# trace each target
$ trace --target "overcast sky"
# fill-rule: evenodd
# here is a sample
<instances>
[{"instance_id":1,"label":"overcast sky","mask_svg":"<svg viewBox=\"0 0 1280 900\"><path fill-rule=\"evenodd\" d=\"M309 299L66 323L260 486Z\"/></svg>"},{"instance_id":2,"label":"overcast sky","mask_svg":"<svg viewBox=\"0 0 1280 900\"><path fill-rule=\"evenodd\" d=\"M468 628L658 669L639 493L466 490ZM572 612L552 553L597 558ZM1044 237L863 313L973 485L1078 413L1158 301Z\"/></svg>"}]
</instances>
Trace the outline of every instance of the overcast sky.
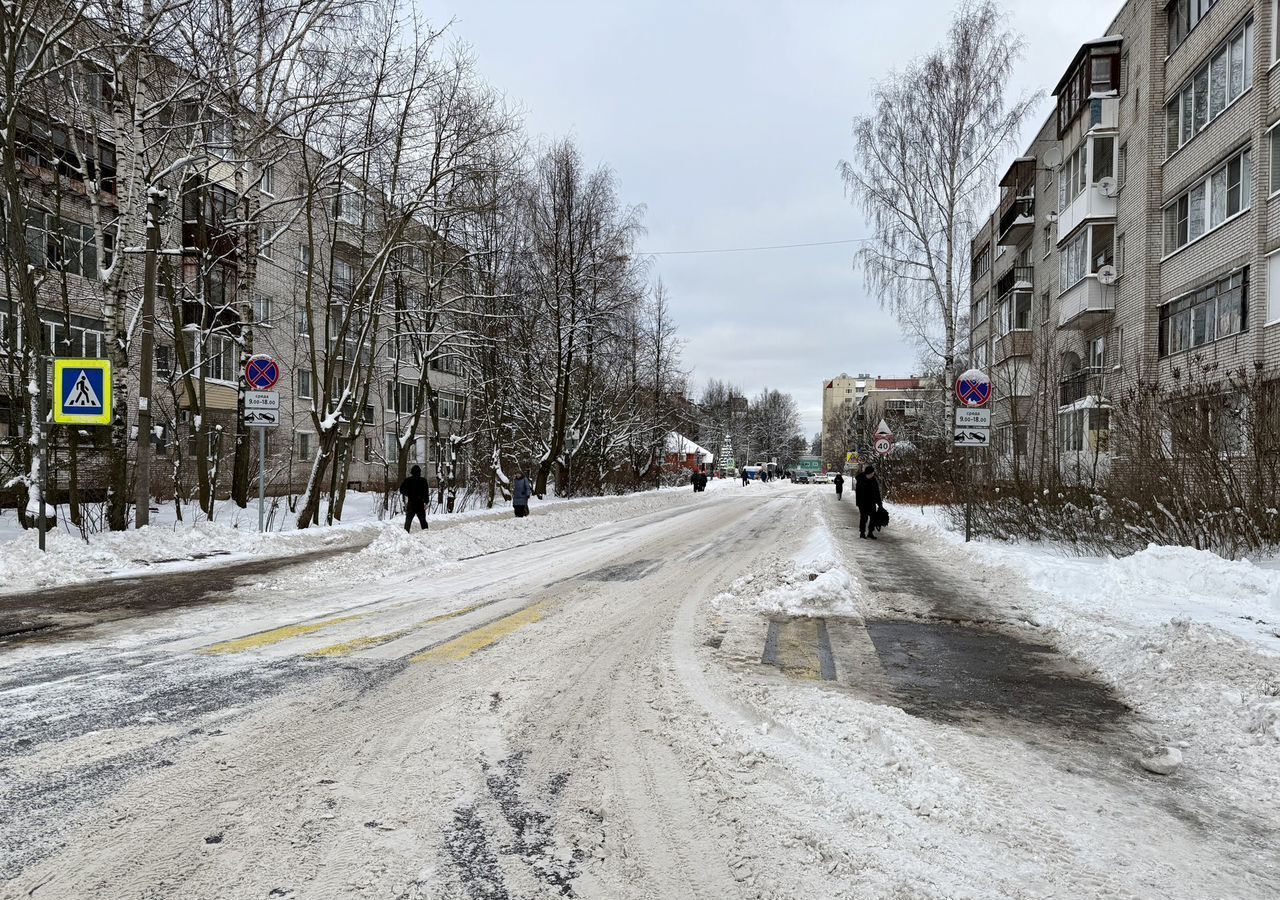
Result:
<instances>
[{"instance_id":1,"label":"overcast sky","mask_svg":"<svg viewBox=\"0 0 1280 900\"><path fill-rule=\"evenodd\" d=\"M536 139L572 135L588 160L614 169L625 202L646 205L644 251L699 250L856 239L869 233L859 213L847 201L835 166L850 154L851 117L866 111L871 81L940 42L951 16L953 0L788 0L784 3L755 0L420 0L422 10L434 23L455 19L453 33L473 47L483 76L524 109L527 132ZM822 380L842 372L897 376L917 371L917 353L901 338L896 324L867 293L852 263L853 245L756 252L660 256L655 267L669 288L696 394L710 376L731 380L753 395L766 386L794 394L808 436L820 427ZM1029 44L1013 92L1052 88L1079 43L1104 34L1122 0L1007 0L1005 7ZM1028 139L1050 110L1046 102L1038 112Z\"/></svg>"}]
</instances>

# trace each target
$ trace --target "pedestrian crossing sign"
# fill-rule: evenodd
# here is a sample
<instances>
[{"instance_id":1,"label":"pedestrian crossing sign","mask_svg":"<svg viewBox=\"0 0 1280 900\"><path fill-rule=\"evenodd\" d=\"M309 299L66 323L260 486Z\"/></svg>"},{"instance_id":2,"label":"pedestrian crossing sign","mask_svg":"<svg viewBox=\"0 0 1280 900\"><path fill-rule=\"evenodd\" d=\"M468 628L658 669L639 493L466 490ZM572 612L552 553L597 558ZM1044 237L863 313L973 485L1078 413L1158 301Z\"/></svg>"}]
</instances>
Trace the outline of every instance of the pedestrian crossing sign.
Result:
<instances>
[{"instance_id":1,"label":"pedestrian crossing sign","mask_svg":"<svg viewBox=\"0 0 1280 900\"><path fill-rule=\"evenodd\" d=\"M53 384L54 422L61 424L92 425L109 425L111 421L111 362L104 359L55 359Z\"/></svg>"}]
</instances>

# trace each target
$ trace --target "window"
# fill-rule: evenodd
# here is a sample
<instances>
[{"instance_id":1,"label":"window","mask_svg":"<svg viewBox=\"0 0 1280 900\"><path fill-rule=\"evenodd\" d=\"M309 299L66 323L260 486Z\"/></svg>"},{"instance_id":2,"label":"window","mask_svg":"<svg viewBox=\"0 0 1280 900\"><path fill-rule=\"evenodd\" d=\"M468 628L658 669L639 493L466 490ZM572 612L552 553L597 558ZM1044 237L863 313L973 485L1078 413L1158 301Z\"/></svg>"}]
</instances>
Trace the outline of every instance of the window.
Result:
<instances>
[{"instance_id":1,"label":"window","mask_svg":"<svg viewBox=\"0 0 1280 900\"><path fill-rule=\"evenodd\" d=\"M29 263L37 267L60 271L92 279L98 278L98 256L94 232L91 226L64 219L37 209L28 209L27 214L26 241ZM108 255L103 265L110 266L113 235L108 231L104 236L104 245Z\"/></svg>"},{"instance_id":2,"label":"window","mask_svg":"<svg viewBox=\"0 0 1280 900\"><path fill-rule=\"evenodd\" d=\"M303 274L310 273L312 265L312 256L311 247L305 244L299 246L299 252L298 271Z\"/></svg>"},{"instance_id":3,"label":"window","mask_svg":"<svg viewBox=\"0 0 1280 900\"><path fill-rule=\"evenodd\" d=\"M301 432L297 434L298 442L298 454L301 459L306 460L312 455L313 437L312 433Z\"/></svg>"},{"instance_id":4,"label":"window","mask_svg":"<svg viewBox=\"0 0 1280 900\"><path fill-rule=\"evenodd\" d=\"M275 185L274 164L268 163L262 169L259 187L261 192L268 195L274 196L275 192Z\"/></svg>"},{"instance_id":5,"label":"window","mask_svg":"<svg viewBox=\"0 0 1280 900\"><path fill-rule=\"evenodd\" d=\"M1084 191L1087 181L1088 142L1083 142L1063 164L1059 174L1059 211L1062 211Z\"/></svg>"},{"instance_id":6,"label":"window","mask_svg":"<svg viewBox=\"0 0 1280 900\"><path fill-rule=\"evenodd\" d=\"M202 371L204 378L223 381L236 381L237 344L233 339L220 335L210 335L203 350Z\"/></svg>"},{"instance_id":7,"label":"window","mask_svg":"<svg viewBox=\"0 0 1280 900\"><path fill-rule=\"evenodd\" d=\"M169 346L161 344L155 344L154 349L155 354L154 369L155 375L166 380L172 376L172 366Z\"/></svg>"},{"instance_id":8,"label":"window","mask_svg":"<svg viewBox=\"0 0 1280 900\"><path fill-rule=\"evenodd\" d=\"M353 266L341 260L334 260L334 293L346 296L352 292L355 282L355 271Z\"/></svg>"},{"instance_id":9,"label":"window","mask_svg":"<svg viewBox=\"0 0 1280 900\"><path fill-rule=\"evenodd\" d=\"M1118 152L1118 156L1116 176L1118 185L1123 188L1127 179L1127 170L1128 152L1127 141L1120 145Z\"/></svg>"},{"instance_id":10,"label":"window","mask_svg":"<svg viewBox=\"0 0 1280 900\"><path fill-rule=\"evenodd\" d=\"M1165 208L1165 254L1170 253L1198 238L1249 208L1251 200L1252 167L1250 150L1245 149Z\"/></svg>"},{"instance_id":11,"label":"window","mask_svg":"<svg viewBox=\"0 0 1280 900\"><path fill-rule=\"evenodd\" d=\"M1082 452L1086 450L1105 451L1109 427L1109 409L1104 407L1095 407L1069 410L1058 413L1058 429L1059 449L1065 452Z\"/></svg>"},{"instance_id":12,"label":"window","mask_svg":"<svg viewBox=\"0 0 1280 900\"><path fill-rule=\"evenodd\" d=\"M985 293L976 298L973 304L972 319L973 324L979 324L985 321L988 315L988 295Z\"/></svg>"},{"instance_id":13,"label":"window","mask_svg":"<svg viewBox=\"0 0 1280 900\"><path fill-rule=\"evenodd\" d=\"M230 156L233 145L234 135L234 122L229 116L213 113L207 128L207 136L206 146L210 154L224 159Z\"/></svg>"},{"instance_id":14,"label":"window","mask_svg":"<svg viewBox=\"0 0 1280 900\"><path fill-rule=\"evenodd\" d=\"M1070 240L1060 253L1060 290L1064 292L1082 280L1088 273L1088 245L1089 229L1082 229L1078 235Z\"/></svg>"},{"instance_id":15,"label":"window","mask_svg":"<svg viewBox=\"0 0 1280 900\"><path fill-rule=\"evenodd\" d=\"M1268 324L1280 321L1280 250L1268 256L1268 280L1267 284L1268 302L1267 320Z\"/></svg>"},{"instance_id":16,"label":"window","mask_svg":"<svg viewBox=\"0 0 1280 900\"><path fill-rule=\"evenodd\" d=\"M1245 437L1246 405L1243 395L1236 393L1204 396L1180 400L1171 412L1172 423L1173 450L1175 454L1197 453L1207 450L1226 456L1237 455L1244 452L1246 445Z\"/></svg>"},{"instance_id":17,"label":"window","mask_svg":"<svg viewBox=\"0 0 1280 900\"><path fill-rule=\"evenodd\" d=\"M1248 269L1246 268L1166 304L1160 308L1159 346L1162 357L1188 350L1244 331L1247 327L1247 307Z\"/></svg>"},{"instance_id":18,"label":"window","mask_svg":"<svg viewBox=\"0 0 1280 900\"><path fill-rule=\"evenodd\" d=\"M256 295L253 300L252 314L254 324L263 325L269 323L272 313L272 302L270 297L263 295Z\"/></svg>"},{"instance_id":19,"label":"window","mask_svg":"<svg viewBox=\"0 0 1280 900\"><path fill-rule=\"evenodd\" d=\"M298 313L297 320L297 331L299 336L307 336L311 334L311 316L309 310L305 309L301 309Z\"/></svg>"},{"instance_id":20,"label":"window","mask_svg":"<svg viewBox=\"0 0 1280 900\"><path fill-rule=\"evenodd\" d=\"M1280 121L1272 126L1269 132L1270 165L1269 195L1280 193Z\"/></svg>"},{"instance_id":21,"label":"window","mask_svg":"<svg viewBox=\"0 0 1280 900\"><path fill-rule=\"evenodd\" d=\"M386 396L388 407L398 414L411 414L418 409L418 390L416 385L399 382L388 382Z\"/></svg>"},{"instance_id":22,"label":"window","mask_svg":"<svg viewBox=\"0 0 1280 900\"><path fill-rule=\"evenodd\" d=\"M1113 177L1115 166L1115 138L1109 135L1092 138L1092 153L1093 169L1091 182L1096 184L1104 178Z\"/></svg>"},{"instance_id":23,"label":"window","mask_svg":"<svg viewBox=\"0 0 1280 900\"><path fill-rule=\"evenodd\" d=\"M1089 368L1096 370L1101 370L1105 368L1106 358L1106 339L1104 335L1090 340L1087 344L1087 355Z\"/></svg>"},{"instance_id":24,"label":"window","mask_svg":"<svg viewBox=\"0 0 1280 900\"><path fill-rule=\"evenodd\" d=\"M991 248L987 243L973 260L972 271L972 277L976 279L984 275L990 270L991 264Z\"/></svg>"},{"instance_id":25,"label":"window","mask_svg":"<svg viewBox=\"0 0 1280 900\"><path fill-rule=\"evenodd\" d=\"M280 223L272 220L261 220L258 227L259 247L258 253L263 259L271 260L275 258L274 242L277 232L280 228Z\"/></svg>"},{"instance_id":26,"label":"window","mask_svg":"<svg viewBox=\"0 0 1280 900\"><path fill-rule=\"evenodd\" d=\"M1028 293L1014 293L1002 301L999 306L998 330L1001 337L1015 330L1029 330L1031 325L1032 295Z\"/></svg>"},{"instance_id":27,"label":"window","mask_svg":"<svg viewBox=\"0 0 1280 900\"><path fill-rule=\"evenodd\" d=\"M981 369L985 369L989 362L989 345L985 340L974 349L973 356L973 363L976 368Z\"/></svg>"},{"instance_id":28,"label":"window","mask_svg":"<svg viewBox=\"0 0 1280 900\"><path fill-rule=\"evenodd\" d=\"M1052 246L1052 228L1050 224L1046 224L1043 228L1042 233L1042 253L1043 257L1047 258L1051 252Z\"/></svg>"},{"instance_id":29,"label":"window","mask_svg":"<svg viewBox=\"0 0 1280 900\"><path fill-rule=\"evenodd\" d=\"M361 224L364 211L365 199L363 195L350 184L344 183L340 188L334 198L334 214L336 218L345 223L357 225Z\"/></svg>"},{"instance_id":30,"label":"window","mask_svg":"<svg viewBox=\"0 0 1280 900\"><path fill-rule=\"evenodd\" d=\"M89 63L84 63L80 76L81 101L103 111L110 111L115 94L115 84L113 75L106 69L99 68Z\"/></svg>"},{"instance_id":31,"label":"window","mask_svg":"<svg viewBox=\"0 0 1280 900\"><path fill-rule=\"evenodd\" d=\"M400 454L400 447L398 435L394 433L385 433L385 452L387 463L398 463Z\"/></svg>"},{"instance_id":32,"label":"window","mask_svg":"<svg viewBox=\"0 0 1280 900\"><path fill-rule=\"evenodd\" d=\"M1171 54L1186 38L1189 33L1208 12L1216 0L1173 0L1167 8L1168 24L1168 50Z\"/></svg>"},{"instance_id":33,"label":"window","mask_svg":"<svg viewBox=\"0 0 1280 900\"><path fill-rule=\"evenodd\" d=\"M1088 107L1095 115L1100 112L1100 98L1119 94L1121 86L1121 66L1119 45L1108 46L1093 47L1077 68L1071 71L1056 93L1058 99L1057 110L1058 133L1060 138L1081 112Z\"/></svg>"},{"instance_id":34,"label":"window","mask_svg":"<svg viewBox=\"0 0 1280 900\"><path fill-rule=\"evenodd\" d=\"M1118 275L1123 275L1125 271L1125 238L1124 233L1116 236L1115 240L1114 257L1114 265Z\"/></svg>"},{"instance_id":35,"label":"window","mask_svg":"<svg viewBox=\"0 0 1280 900\"><path fill-rule=\"evenodd\" d=\"M1166 106L1166 152L1169 156L1215 119L1237 98L1253 85L1252 48L1254 37L1254 27L1251 18L1233 34L1170 100Z\"/></svg>"},{"instance_id":36,"label":"window","mask_svg":"<svg viewBox=\"0 0 1280 900\"><path fill-rule=\"evenodd\" d=\"M296 376L297 395L299 399L313 399L313 386L312 371L305 369L298 369Z\"/></svg>"}]
</instances>

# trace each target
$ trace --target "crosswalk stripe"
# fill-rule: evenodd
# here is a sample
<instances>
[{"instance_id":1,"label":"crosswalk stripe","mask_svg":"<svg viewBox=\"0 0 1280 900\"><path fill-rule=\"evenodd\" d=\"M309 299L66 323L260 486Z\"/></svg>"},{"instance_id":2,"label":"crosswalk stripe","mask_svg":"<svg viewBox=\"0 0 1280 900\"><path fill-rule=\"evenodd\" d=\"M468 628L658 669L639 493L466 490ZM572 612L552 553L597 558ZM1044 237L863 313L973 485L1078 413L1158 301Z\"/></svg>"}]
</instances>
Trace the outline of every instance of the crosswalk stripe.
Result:
<instances>
[{"instance_id":1,"label":"crosswalk stripe","mask_svg":"<svg viewBox=\"0 0 1280 900\"><path fill-rule=\"evenodd\" d=\"M382 645L409 635L416 631L434 624L463 616L489 605L488 603L472 605L426 619L405 628L384 634L364 636L311 651L305 654L310 657L325 657L340 656Z\"/></svg>"},{"instance_id":2,"label":"crosswalk stripe","mask_svg":"<svg viewBox=\"0 0 1280 900\"><path fill-rule=\"evenodd\" d=\"M219 643L206 648L202 652L208 654L228 654L263 648L289 639L314 633L329 627L363 618L357 614L312 622L294 624Z\"/></svg>"},{"instance_id":3,"label":"crosswalk stripe","mask_svg":"<svg viewBox=\"0 0 1280 900\"><path fill-rule=\"evenodd\" d=\"M541 620L549 604L543 601L488 623L434 647L429 648L411 657L410 662L428 662L459 661L493 644L528 625Z\"/></svg>"}]
</instances>

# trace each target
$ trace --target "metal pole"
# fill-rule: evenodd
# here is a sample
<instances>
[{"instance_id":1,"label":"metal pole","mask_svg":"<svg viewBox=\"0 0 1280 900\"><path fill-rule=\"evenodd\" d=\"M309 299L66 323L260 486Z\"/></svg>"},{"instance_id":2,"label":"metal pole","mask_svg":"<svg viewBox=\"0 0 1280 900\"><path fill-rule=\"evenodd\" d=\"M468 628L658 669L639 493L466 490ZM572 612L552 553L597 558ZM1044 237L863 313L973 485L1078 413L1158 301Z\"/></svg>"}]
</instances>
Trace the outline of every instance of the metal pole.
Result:
<instances>
[{"instance_id":1,"label":"metal pole","mask_svg":"<svg viewBox=\"0 0 1280 900\"><path fill-rule=\"evenodd\" d=\"M37 508L38 546L41 551L46 551L47 464L48 406L47 365L43 354L36 354L38 368L40 370L37 393L38 421L32 424L38 429L36 446L38 474L38 504Z\"/></svg>"},{"instance_id":2,"label":"metal pole","mask_svg":"<svg viewBox=\"0 0 1280 900\"><path fill-rule=\"evenodd\" d=\"M259 437L259 462L260 466L259 477L259 533L265 532L265 487L266 427L258 427Z\"/></svg>"},{"instance_id":3,"label":"metal pole","mask_svg":"<svg viewBox=\"0 0 1280 900\"><path fill-rule=\"evenodd\" d=\"M973 479L972 475L973 463L973 449L966 449L965 453L966 465L966 489L965 512L965 543L970 542L972 530L972 509Z\"/></svg>"}]
</instances>

